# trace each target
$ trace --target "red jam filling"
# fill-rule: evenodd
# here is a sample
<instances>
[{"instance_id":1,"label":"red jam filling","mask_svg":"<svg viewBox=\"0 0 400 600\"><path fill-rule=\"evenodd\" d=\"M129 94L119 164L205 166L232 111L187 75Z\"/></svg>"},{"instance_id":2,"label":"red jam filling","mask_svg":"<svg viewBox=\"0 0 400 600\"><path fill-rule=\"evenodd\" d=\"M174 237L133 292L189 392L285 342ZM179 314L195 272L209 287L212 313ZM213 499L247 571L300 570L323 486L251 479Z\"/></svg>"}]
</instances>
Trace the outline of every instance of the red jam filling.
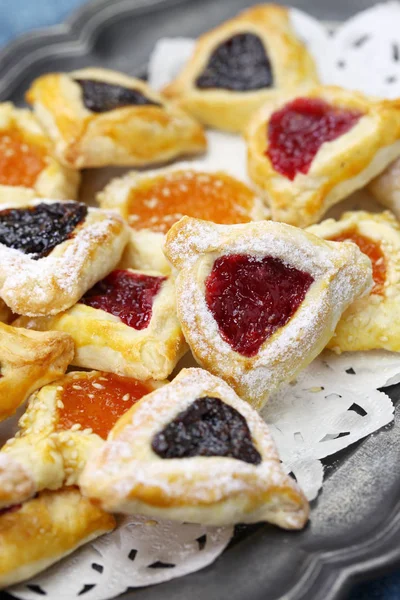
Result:
<instances>
[{"instance_id":1,"label":"red jam filling","mask_svg":"<svg viewBox=\"0 0 400 600\"><path fill-rule=\"evenodd\" d=\"M298 98L272 114L268 126L268 136L269 144L266 154L270 160L275 170L292 181L298 172L307 174L314 158L322 144L332 141L349 131L358 121L363 114L359 111L333 107L322 99Z\"/></svg>"},{"instance_id":2,"label":"red jam filling","mask_svg":"<svg viewBox=\"0 0 400 600\"><path fill-rule=\"evenodd\" d=\"M134 273L123 270L115 270L86 293L79 302L91 307L103 310L118 317L127 325L137 330L145 329L150 323L154 298L159 292L162 284L166 278Z\"/></svg>"},{"instance_id":3,"label":"red jam filling","mask_svg":"<svg viewBox=\"0 0 400 600\"><path fill-rule=\"evenodd\" d=\"M69 429L75 424L79 424L82 429L90 428L99 436L106 439L109 432L119 418L136 402L153 390L148 384L131 378L123 377L113 374L100 372L92 376L73 378L64 386L61 396L63 407L58 409L59 418L58 423L58 429L65 430Z\"/></svg>"},{"instance_id":4,"label":"red jam filling","mask_svg":"<svg viewBox=\"0 0 400 600\"><path fill-rule=\"evenodd\" d=\"M379 243L361 235L356 230L352 230L330 239L333 241L341 242L346 241L351 241L357 244L361 251L370 258L372 265L373 277L374 285L371 293L381 295L383 292L384 286L386 279L386 260Z\"/></svg>"},{"instance_id":5,"label":"red jam filling","mask_svg":"<svg viewBox=\"0 0 400 600\"><path fill-rule=\"evenodd\" d=\"M206 302L218 325L222 337L236 352L248 357L254 356L265 341L269 337L279 328L285 325L297 310L314 280L311 275L288 265L273 257L265 257L261 259L246 255L226 255L217 259L206 281Z\"/></svg>"}]
</instances>

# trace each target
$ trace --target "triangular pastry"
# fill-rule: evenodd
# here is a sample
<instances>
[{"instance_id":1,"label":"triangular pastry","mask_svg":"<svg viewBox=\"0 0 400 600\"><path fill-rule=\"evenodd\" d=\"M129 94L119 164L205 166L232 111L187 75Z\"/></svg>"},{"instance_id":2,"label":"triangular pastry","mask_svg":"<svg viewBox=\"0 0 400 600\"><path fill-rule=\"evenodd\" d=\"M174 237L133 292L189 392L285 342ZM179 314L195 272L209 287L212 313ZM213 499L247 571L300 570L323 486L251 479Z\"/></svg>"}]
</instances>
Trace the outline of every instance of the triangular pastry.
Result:
<instances>
[{"instance_id":1,"label":"triangular pastry","mask_svg":"<svg viewBox=\"0 0 400 600\"><path fill-rule=\"evenodd\" d=\"M206 139L201 126L182 110L150 89L144 81L118 72L99 68L87 68L67 73L51 73L43 75L34 81L27 95L28 102L32 104L36 115L53 142L55 154L63 164L78 169L111 165L122 166L144 166L169 160L181 155L202 153L206 147Z\"/></svg>"},{"instance_id":2,"label":"triangular pastry","mask_svg":"<svg viewBox=\"0 0 400 600\"><path fill-rule=\"evenodd\" d=\"M114 213L88 207L84 204L71 201L58 201L37 199L28 202L17 208L1 205L0 210L0 296L14 313L32 316L55 314L75 304L83 294L114 268L119 261L128 239L128 227L122 219Z\"/></svg>"},{"instance_id":3,"label":"triangular pastry","mask_svg":"<svg viewBox=\"0 0 400 600\"><path fill-rule=\"evenodd\" d=\"M119 417L125 413L137 400L160 386L163 382L141 381L99 371L90 372L72 372L50 385L44 387L30 398L26 411L19 421L19 430L14 438L9 439L0 451L0 507L16 504L26 500L35 493L45 489L59 489L65 485L75 485L90 452L95 448L103 444L109 432Z\"/></svg>"},{"instance_id":4,"label":"triangular pastry","mask_svg":"<svg viewBox=\"0 0 400 600\"><path fill-rule=\"evenodd\" d=\"M241 131L254 111L269 100L274 91L317 82L316 69L312 58L292 27L289 9L271 4L266 4L253 7L242 12L199 38L196 44L193 55L176 79L163 90L164 94L179 101L180 105L205 124L221 129L237 132Z\"/></svg>"},{"instance_id":5,"label":"triangular pastry","mask_svg":"<svg viewBox=\"0 0 400 600\"><path fill-rule=\"evenodd\" d=\"M162 248L165 236L171 226L183 216L189 216L226 224L241 223L267 218L268 212L263 203L247 185L225 172L210 172L189 163L144 173L138 172L131 172L124 176L113 180L98 194L97 199L102 209L116 210L131 226L131 236L122 259L123 266L141 269L151 269L169 272L170 266L164 255Z\"/></svg>"},{"instance_id":6,"label":"triangular pastry","mask_svg":"<svg viewBox=\"0 0 400 600\"><path fill-rule=\"evenodd\" d=\"M1 367L0 384L0 421L14 414L18 407L36 390L62 376L73 359L74 347L72 338L65 333L51 332L37 332L15 327L0 323L1 342L0 347L0 363Z\"/></svg>"},{"instance_id":7,"label":"triangular pastry","mask_svg":"<svg viewBox=\"0 0 400 600\"><path fill-rule=\"evenodd\" d=\"M329 342L328 347L338 352L345 351L361 351L381 348L391 351L400 351L400 224L389 211L378 214L359 211L344 213L338 221L328 219L317 225L311 227L307 230L324 239L336 241L352 241L369 257L372 263L374 284L370 294L357 300L345 311L336 328L335 334Z\"/></svg>"},{"instance_id":8,"label":"triangular pastry","mask_svg":"<svg viewBox=\"0 0 400 600\"><path fill-rule=\"evenodd\" d=\"M8 587L32 577L73 552L77 548L114 529L116 525L114 517L100 509L81 495L78 489L71 487L55 491L43 491L36 497L20 505L14 506L0 512L0 588Z\"/></svg>"},{"instance_id":9,"label":"triangular pastry","mask_svg":"<svg viewBox=\"0 0 400 600\"><path fill-rule=\"evenodd\" d=\"M79 481L81 491L106 510L216 525L268 521L288 529L301 529L308 520L308 503L294 480L284 473L267 425L247 403L242 401L226 383L201 369L183 369L171 383L143 398L116 423L105 445L91 456Z\"/></svg>"},{"instance_id":10,"label":"triangular pastry","mask_svg":"<svg viewBox=\"0 0 400 600\"><path fill-rule=\"evenodd\" d=\"M185 337L197 361L208 370L226 380L240 396L257 408L262 407L269 396L284 382L291 380L321 352L333 334L341 314L356 298L370 290L372 283L370 260L353 244L326 242L311 234L285 224L267 221L238 225L224 226L185 217L172 227L167 236L165 248L166 255L179 272L176 281L177 311Z\"/></svg>"},{"instance_id":11,"label":"triangular pastry","mask_svg":"<svg viewBox=\"0 0 400 600\"><path fill-rule=\"evenodd\" d=\"M246 133L248 148L248 166L250 177L264 195L270 206L274 220L281 221L302 227L310 225L318 221L329 208L368 183L400 155L400 103L366 97L360 93L331 86L317 86L306 90L298 90L278 93L255 114L249 123Z\"/></svg>"},{"instance_id":12,"label":"triangular pastry","mask_svg":"<svg viewBox=\"0 0 400 600\"><path fill-rule=\"evenodd\" d=\"M15 325L43 331L52 330L65 332L71 335L75 345L75 355L72 362L75 366L102 370L140 379L164 379L170 375L179 360L188 349L176 313L175 289L173 276L168 276L152 271L119 270L113 271L86 293L75 306L54 316L33 318L29 317L21 317L15 321Z\"/></svg>"},{"instance_id":13,"label":"triangular pastry","mask_svg":"<svg viewBox=\"0 0 400 600\"><path fill-rule=\"evenodd\" d=\"M16 206L36 197L41 197L57 199L75 199L80 179L79 173L75 170L63 166L52 156L50 139L46 136L35 116L29 110L16 108L10 102L0 104L0 203L8 203Z\"/></svg>"}]
</instances>

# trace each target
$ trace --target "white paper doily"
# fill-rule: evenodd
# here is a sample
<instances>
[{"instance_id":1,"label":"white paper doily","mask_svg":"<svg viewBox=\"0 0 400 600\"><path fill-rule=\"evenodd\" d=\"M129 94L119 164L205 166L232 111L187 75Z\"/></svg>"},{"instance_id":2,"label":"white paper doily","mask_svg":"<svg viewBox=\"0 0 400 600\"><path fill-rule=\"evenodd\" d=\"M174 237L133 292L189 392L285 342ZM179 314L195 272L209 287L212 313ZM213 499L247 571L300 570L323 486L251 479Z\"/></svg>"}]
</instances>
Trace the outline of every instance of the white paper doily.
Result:
<instances>
[{"instance_id":1,"label":"white paper doily","mask_svg":"<svg viewBox=\"0 0 400 600\"><path fill-rule=\"evenodd\" d=\"M8 589L13 595L28 600L36 600L45 594L50 598L61 600L71 600L82 597L86 600L105 600L121 594L130 587L140 587L163 582L203 568L214 561L225 548L232 537L232 527L215 528L192 524L153 520L143 517L125 517L114 532L96 540L28 582Z\"/></svg>"},{"instance_id":2,"label":"white paper doily","mask_svg":"<svg viewBox=\"0 0 400 600\"><path fill-rule=\"evenodd\" d=\"M366 353L351 353L339 356L326 352L317 359L298 377L297 381L284 387L270 401L262 413L270 426L286 470L293 473L309 498L315 498L323 482L322 460L391 422L393 418L393 406L388 396L377 389L400 381L400 355L377 351ZM101 600L115 596L129 588L155 584L204 568L224 550L232 534L232 528L210 528L194 525L155 521L140 517L125 518L116 531L93 542L25 584L15 586L10 590L14 596L28 600L36 600L45 594L49 600ZM356 89L375 95L400 98L400 2L389 2L367 10L336 28L334 33L315 19L293 8L291 12L293 25L315 57L322 81ZM246 182L245 146L240 137L209 131L209 153L195 164L226 170ZM193 40L183 39L160 39L151 58L149 72L151 85L159 89L175 76L193 49Z\"/></svg>"},{"instance_id":3,"label":"white paper doily","mask_svg":"<svg viewBox=\"0 0 400 600\"><path fill-rule=\"evenodd\" d=\"M315 498L323 483L323 472L322 459L339 451L393 421L393 405L389 397L377 389L398 382L400 378L400 355L382 351L344 354L339 356L327 351L319 357L293 382L285 386L270 399L262 414L270 426L272 434L287 472L292 472L310 501Z\"/></svg>"}]
</instances>

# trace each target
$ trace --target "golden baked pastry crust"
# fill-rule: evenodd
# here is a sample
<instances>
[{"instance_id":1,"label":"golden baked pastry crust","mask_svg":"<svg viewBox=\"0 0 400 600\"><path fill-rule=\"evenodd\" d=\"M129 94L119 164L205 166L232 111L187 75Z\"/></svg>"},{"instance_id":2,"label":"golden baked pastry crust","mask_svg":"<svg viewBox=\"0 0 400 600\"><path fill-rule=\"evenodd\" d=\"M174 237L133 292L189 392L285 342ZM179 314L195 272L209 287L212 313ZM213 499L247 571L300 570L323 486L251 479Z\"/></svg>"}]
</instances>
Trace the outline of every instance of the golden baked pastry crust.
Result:
<instances>
[{"instance_id":1,"label":"golden baked pastry crust","mask_svg":"<svg viewBox=\"0 0 400 600\"><path fill-rule=\"evenodd\" d=\"M70 487L55 492L43 491L37 497L26 502L20 508L0 514L0 587L3 588L20 582L34 576L84 544L114 529L117 524L113 516L105 512L82 496L78 489Z\"/></svg>"},{"instance_id":2,"label":"golden baked pastry crust","mask_svg":"<svg viewBox=\"0 0 400 600\"><path fill-rule=\"evenodd\" d=\"M170 275L163 282L153 302L151 319L147 327L139 330L124 323L120 318L100 309L78 303L67 311L51 317L42 317L36 318L20 317L14 324L42 331L62 331L71 335L75 344L75 355L72 362L75 366L97 369L116 373L120 375L144 380L151 379L162 380L169 376L179 360L188 350L176 313L174 277ZM136 271L129 268L128 272L163 278L162 274L152 271Z\"/></svg>"},{"instance_id":3,"label":"golden baked pastry crust","mask_svg":"<svg viewBox=\"0 0 400 600\"><path fill-rule=\"evenodd\" d=\"M56 156L66 165L75 168L97 167L110 165L125 166L144 166L169 160L183 154L195 154L203 152L206 147L206 138L200 125L180 109L150 89L145 82L111 70L96 68L88 68L66 73L56 73L44 75L35 80L27 94L27 99L33 106L36 115L53 142ZM93 112L85 107L82 98L82 90L76 79L93 80L117 85L140 92L153 101L162 105L131 105L99 113Z\"/></svg>"},{"instance_id":4,"label":"golden baked pastry crust","mask_svg":"<svg viewBox=\"0 0 400 600\"><path fill-rule=\"evenodd\" d=\"M314 62L303 43L297 38L290 22L290 14L288 9L274 4L266 4L253 7L244 11L211 31L201 36L197 41L193 55L176 79L164 88L163 93L170 98L177 99L181 106L206 125L233 132L241 132L254 111L267 102L277 89L285 89L318 82ZM274 81L274 87L242 92L218 88L199 89L196 85L196 79L204 70L214 50L222 43L235 35L247 33L257 36L263 45L271 64Z\"/></svg>"},{"instance_id":5,"label":"golden baked pastry crust","mask_svg":"<svg viewBox=\"0 0 400 600\"><path fill-rule=\"evenodd\" d=\"M248 126L246 133L248 152L248 168L250 177L263 194L271 209L273 219L302 227L310 225L318 221L328 209L358 189L363 187L400 155L400 106L394 102L369 98L357 92L345 90L335 86L317 86L304 91L277 92L274 97L255 114ZM330 142L322 144L312 162L307 174L297 173L293 181L276 171L266 153L268 146L267 125L272 114L297 98L320 99L335 107L359 111L363 115L349 131Z\"/></svg>"},{"instance_id":6,"label":"golden baked pastry crust","mask_svg":"<svg viewBox=\"0 0 400 600\"><path fill-rule=\"evenodd\" d=\"M96 197L101 208L115 210L128 222L131 228L130 240L124 252L121 264L122 268L152 269L165 273L170 273L170 266L163 252L165 234L172 225L184 215L219 222L245 222L267 218L269 213L263 203L247 185L222 171L212 172L190 163L181 163L178 167L174 166L152 171L141 172L133 171L120 178L113 179ZM176 202L174 198L178 189L188 190L185 200L185 191L181 191L181 196ZM201 201L207 196L207 206ZM181 212L185 203L185 213ZM230 209L232 216L228 218Z\"/></svg>"},{"instance_id":7,"label":"golden baked pastry crust","mask_svg":"<svg viewBox=\"0 0 400 600\"><path fill-rule=\"evenodd\" d=\"M172 227L167 236L165 251L170 261L179 271L176 281L177 311L185 337L196 359L203 367L227 381L241 397L257 408L261 408L269 396L283 383L291 380L319 354L333 335L340 316L355 298L370 291L372 282L370 261L354 244L326 242L302 230L280 223L265 221L238 225L224 226L185 217ZM232 254L249 256L255 259L270 257L310 275L314 279L306 292L303 300L284 326L280 327L263 342L254 356L246 356L235 351L221 335L219 326L207 304L205 292L205 283L218 257Z\"/></svg>"},{"instance_id":8,"label":"golden baked pastry crust","mask_svg":"<svg viewBox=\"0 0 400 600\"><path fill-rule=\"evenodd\" d=\"M75 228L72 235L59 244L46 256L37 260L19 250L0 244L0 295L14 313L32 316L55 314L67 309L78 301L85 292L112 270L119 261L128 238L129 230L124 221L114 213L88 207L87 215ZM40 204L51 204L58 201L40 199L27 202L18 209L22 210ZM1 209L10 208L5 206Z\"/></svg>"},{"instance_id":9,"label":"golden baked pastry crust","mask_svg":"<svg viewBox=\"0 0 400 600\"><path fill-rule=\"evenodd\" d=\"M264 421L248 404L242 401L226 383L201 369L183 369L171 384L144 397L116 423L105 445L91 456L79 481L81 491L108 510L133 514L139 513L162 518L168 518L213 525L222 525L240 522L247 523L265 520L288 529L301 529L308 519L308 503L293 479L284 473L271 436ZM239 412L247 424L252 442L259 456L259 462L255 463L228 456L190 456L175 458L161 458L152 447L153 438L195 401L205 397L218 400Z\"/></svg>"},{"instance_id":10,"label":"golden baked pastry crust","mask_svg":"<svg viewBox=\"0 0 400 600\"><path fill-rule=\"evenodd\" d=\"M85 424L94 422L92 414L88 412L79 412L80 421L76 421L67 429L63 417L65 398L62 393L66 390L74 389L80 395L83 386L88 382L94 399L109 378L114 378L111 374L93 371L91 372L71 372L52 384L44 386L30 398L26 411L19 421L19 429L14 438L9 439L0 451L0 508L24 502L35 493L45 489L57 490L64 486L75 485L90 452L104 443L104 439ZM144 393L150 392L165 383L151 381L139 382ZM110 401L106 418L114 422L116 418ZM130 398L126 398L126 411L130 406Z\"/></svg>"},{"instance_id":11,"label":"golden baked pastry crust","mask_svg":"<svg viewBox=\"0 0 400 600\"><path fill-rule=\"evenodd\" d=\"M0 381L0 421L12 415L23 402L36 390L62 376L71 362L74 354L74 344L72 338L65 333L51 332L37 332L15 327L0 323L1 340L0 353L1 376Z\"/></svg>"},{"instance_id":12,"label":"golden baked pastry crust","mask_svg":"<svg viewBox=\"0 0 400 600\"><path fill-rule=\"evenodd\" d=\"M377 244L383 256L377 259L384 262L386 272L383 285L369 295L357 300L345 311L336 328L335 334L326 346L338 352L347 351L362 351L376 349L383 349L396 352L400 350L400 224L390 212L386 211L380 214L375 214L362 211L344 213L338 221L328 219L317 225L312 226L307 230L318 236L328 240L339 236L343 237L354 232L364 238Z\"/></svg>"},{"instance_id":13,"label":"golden baked pastry crust","mask_svg":"<svg viewBox=\"0 0 400 600\"><path fill-rule=\"evenodd\" d=\"M0 141L4 133L16 131L29 148L30 143L38 150L44 163L43 169L38 174L32 187L26 187L22 185L6 185L1 183L2 178L0 172L0 204L6 203L10 205L18 206L35 197L43 197L57 199L76 199L80 179L80 175L76 170L63 166L51 155L51 143L34 115L29 110L16 108L9 102L0 104Z\"/></svg>"}]
</instances>

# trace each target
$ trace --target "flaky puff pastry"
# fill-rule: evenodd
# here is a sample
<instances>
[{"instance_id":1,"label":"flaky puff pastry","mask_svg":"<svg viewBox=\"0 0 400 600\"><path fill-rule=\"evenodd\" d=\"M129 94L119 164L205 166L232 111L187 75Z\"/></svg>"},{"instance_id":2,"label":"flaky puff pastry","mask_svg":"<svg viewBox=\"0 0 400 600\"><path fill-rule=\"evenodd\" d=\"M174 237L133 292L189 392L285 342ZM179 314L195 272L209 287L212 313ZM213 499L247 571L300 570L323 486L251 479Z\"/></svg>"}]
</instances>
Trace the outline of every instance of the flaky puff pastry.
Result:
<instances>
[{"instance_id":1,"label":"flaky puff pastry","mask_svg":"<svg viewBox=\"0 0 400 600\"><path fill-rule=\"evenodd\" d=\"M187 110L202 122L213 127L233 132L241 132L256 109L264 104L276 90L318 83L314 62L303 43L298 39L290 21L290 13L288 9L274 4L265 4L248 9L199 38L196 44L193 55L176 79L163 90L165 95L178 100L181 106Z\"/></svg>"},{"instance_id":2,"label":"flaky puff pastry","mask_svg":"<svg viewBox=\"0 0 400 600\"><path fill-rule=\"evenodd\" d=\"M172 227L167 236L165 248L166 255L179 272L176 280L177 312L186 339L197 361L208 370L224 379L244 399L257 408L261 408L271 394L283 383L291 380L319 354L332 336L341 315L354 300L372 289L371 261L352 243L336 244L322 240L311 234L285 224L267 221L238 225L224 226L185 217Z\"/></svg>"},{"instance_id":3,"label":"flaky puff pastry","mask_svg":"<svg viewBox=\"0 0 400 600\"><path fill-rule=\"evenodd\" d=\"M398 159L389 165L387 169L372 181L370 183L367 188L370 193L377 199L379 203L391 210L398 219L400 218L400 159Z\"/></svg>"},{"instance_id":4,"label":"flaky puff pastry","mask_svg":"<svg viewBox=\"0 0 400 600\"><path fill-rule=\"evenodd\" d=\"M37 196L58 199L76 199L80 176L78 172L59 163L51 153L51 142L43 130L35 116L29 110L16 108L9 102L0 104L0 204L6 203L17 206Z\"/></svg>"},{"instance_id":5,"label":"flaky puff pastry","mask_svg":"<svg viewBox=\"0 0 400 600\"><path fill-rule=\"evenodd\" d=\"M118 72L99 68L87 68L69 73L54 73L44 75L35 80L27 94L27 100L33 107L36 115L53 142L55 154L63 164L75 168L99 167L108 165L125 166L144 166L172 159L183 154L198 154L206 149L206 140L202 127L183 111L150 89L145 82Z\"/></svg>"},{"instance_id":6,"label":"flaky puff pastry","mask_svg":"<svg viewBox=\"0 0 400 600\"><path fill-rule=\"evenodd\" d=\"M73 364L80 367L94 368L144 380L151 379L162 380L169 376L179 360L188 350L176 312L175 290L174 279L172 275L166 277L154 271L136 271L131 269L114 271L94 288L78 303L67 311L54 316L37 318L21 317L15 322L16 325L43 331L52 330L69 333L75 342L75 353ZM127 311L123 315L124 307L120 304L121 294L126 294L123 301L127 303ZM107 304L108 310L99 307L99 301L102 306ZM115 304L108 304L110 296Z\"/></svg>"},{"instance_id":7,"label":"flaky puff pastry","mask_svg":"<svg viewBox=\"0 0 400 600\"><path fill-rule=\"evenodd\" d=\"M13 312L22 315L36 316L56 314L73 306L92 285L100 280L116 266L120 259L129 235L128 226L118 215L74 202L66 202L40 199L27 202L19 208L0 207L0 295Z\"/></svg>"},{"instance_id":8,"label":"flaky puff pastry","mask_svg":"<svg viewBox=\"0 0 400 600\"><path fill-rule=\"evenodd\" d=\"M56 490L64 486L75 485L89 455L96 448L101 446L118 418L131 407L135 401L165 383L150 381L143 382L133 379L120 377L114 374L94 371L90 372L72 372L53 383L44 387L30 398L26 411L19 421L19 429L14 438L9 439L0 451L0 508L24 502L34 494L44 489Z\"/></svg>"},{"instance_id":9,"label":"flaky puff pastry","mask_svg":"<svg viewBox=\"0 0 400 600\"><path fill-rule=\"evenodd\" d=\"M329 208L365 185L380 173L400 155L400 103L370 98L359 93L332 86L318 86L304 91L279 92L254 115L246 130L249 175L264 196L271 209L273 219L302 227L310 225L318 221ZM298 122L307 124L310 114L302 115L291 107L294 101L318 103L322 102L324 107L333 111L333 119L338 118L338 130L343 126L339 118L349 119L350 128L334 139L322 143L304 172L297 169L293 179L278 171L267 154L273 150L270 143L271 133L271 121L277 118L283 108L290 109L294 114L291 128L289 121L280 121L286 137L281 143L289 149L295 148L296 154L286 153L284 160L296 160L310 149L308 140L303 148L292 145L293 136L298 136ZM320 135L326 137L328 126L323 117L314 126L313 143Z\"/></svg>"},{"instance_id":10,"label":"flaky puff pastry","mask_svg":"<svg viewBox=\"0 0 400 600\"><path fill-rule=\"evenodd\" d=\"M114 517L100 509L81 495L78 489L71 487L53 492L44 490L35 498L28 501L21 506L14 507L0 515L0 587L3 588L20 582L32 577L68 555L81 546L114 529L116 525Z\"/></svg>"},{"instance_id":11,"label":"flaky puff pastry","mask_svg":"<svg viewBox=\"0 0 400 600\"><path fill-rule=\"evenodd\" d=\"M0 347L0 421L12 415L23 402L36 390L62 376L71 362L74 354L74 344L72 338L65 333L51 332L37 332L15 327L0 323L1 342Z\"/></svg>"},{"instance_id":12,"label":"flaky puff pastry","mask_svg":"<svg viewBox=\"0 0 400 600\"><path fill-rule=\"evenodd\" d=\"M368 255L372 262L374 285L370 295L357 300L345 311L336 328L335 333L327 347L337 352L370 350L382 348L391 351L400 352L400 224L390 212L375 214L362 211L344 213L339 220L329 219L307 229L312 233L327 240L346 239L354 242Z\"/></svg>"},{"instance_id":13,"label":"flaky puff pastry","mask_svg":"<svg viewBox=\"0 0 400 600\"><path fill-rule=\"evenodd\" d=\"M113 180L96 196L101 208L116 210L129 224L131 228L130 240L123 254L121 266L142 269L152 269L166 273L170 272L170 266L163 252L165 236L171 226L184 215L222 223L240 223L267 218L268 212L260 199L247 185L222 171L212 172L190 163L182 163L179 167L175 166L143 173L131 172L124 176Z\"/></svg>"},{"instance_id":14,"label":"flaky puff pastry","mask_svg":"<svg viewBox=\"0 0 400 600\"><path fill-rule=\"evenodd\" d=\"M284 473L267 425L249 405L240 399L226 383L201 369L184 369L170 384L143 398L116 423L105 445L91 456L79 480L80 490L107 510L215 525L268 521L288 529L301 529L308 520L308 503L295 482Z\"/></svg>"}]
</instances>

